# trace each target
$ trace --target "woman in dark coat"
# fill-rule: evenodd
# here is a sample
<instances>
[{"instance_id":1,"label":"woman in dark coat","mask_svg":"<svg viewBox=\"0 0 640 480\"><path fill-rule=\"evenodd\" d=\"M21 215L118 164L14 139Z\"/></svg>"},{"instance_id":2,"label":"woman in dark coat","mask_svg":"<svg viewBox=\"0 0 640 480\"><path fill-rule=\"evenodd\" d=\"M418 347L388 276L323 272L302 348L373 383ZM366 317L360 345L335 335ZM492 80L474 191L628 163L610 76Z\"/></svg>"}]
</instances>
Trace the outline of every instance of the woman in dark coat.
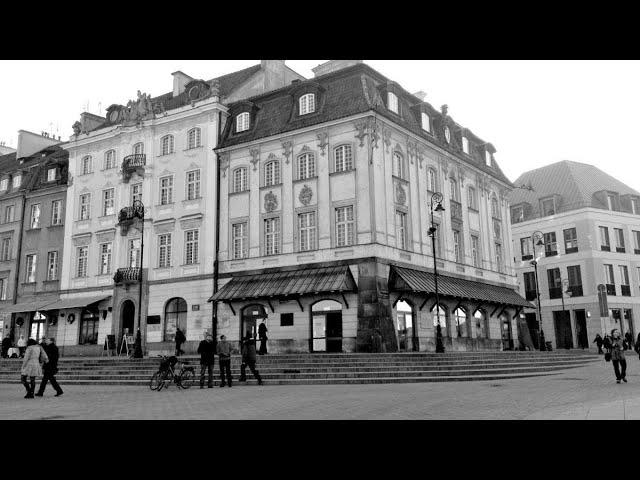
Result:
<instances>
[{"instance_id":1,"label":"woman in dark coat","mask_svg":"<svg viewBox=\"0 0 640 480\"><path fill-rule=\"evenodd\" d=\"M45 338L43 348L48 358L48 362L43 367L43 377L38 392L34 395L42 398L47 384L49 381L56 392L56 396L61 396L63 392L55 377L58 371L58 365L59 353L58 348L55 344L55 340L52 336L51 338Z\"/></svg>"},{"instance_id":2,"label":"woman in dark coat","mask_svg":"<svg viewBox=\"0 0 640 480\"><path fill-rule=\"evenodd\" d=\"M260 355L267 354L267 349L266 345L267 339L268 339L266 334L268 330L264 321L263 319L263 322L259 325L258 330L258 334L260 341L259 353Z\"/></svg>"},{"instance_id":3,"label":"woman in dark coat","mask_svg":"<svg viewBox=\"0 0 640 480\"><path fill-rule=\"evenodd\" d=\"M613 365L617 383L619 384L621 380L627 383L626 376L626 368L627 366L625 357L623 341L620 335L619 329L612 329L611 354L611 358Z\"/></svg>"},{"instance_id":4,"label":"woman in dark coat","mask_svg":"<svg viewBox=\"0 0 640 480\"><path fill-rule=\"evenodd\" d=\"M603 352L602 348L603 342L603 340L600 334L598 333L592 343L596 343L596 344L598 348L598 354L602 354Z\"/></svg>"},{"instance_id":5,"label":"woman in dark coat","mask_svg":"<svg viewBox=\"0 0 640 480\"><path fill-rule=\"evenodd\" d=\"M185 353L181 348L181 346L186 340L186 338L184 334L179 327L178 329L177 327L175 338L176 347L176 351L175 355L178 356Z\"/></svg>"}]
</instances>

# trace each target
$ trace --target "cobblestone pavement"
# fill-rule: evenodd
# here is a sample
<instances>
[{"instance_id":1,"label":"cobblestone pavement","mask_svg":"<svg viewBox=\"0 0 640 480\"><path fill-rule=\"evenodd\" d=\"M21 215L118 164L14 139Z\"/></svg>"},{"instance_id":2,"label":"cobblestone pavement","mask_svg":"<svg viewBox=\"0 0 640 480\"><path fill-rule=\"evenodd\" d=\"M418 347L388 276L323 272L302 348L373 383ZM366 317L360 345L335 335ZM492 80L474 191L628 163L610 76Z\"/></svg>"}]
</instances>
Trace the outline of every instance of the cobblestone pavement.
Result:
<instances>
[{"instance_id":1,"label":"cobblestone pavement","mask_svg":"<svg viewBox=\"0 0 640 480\"><path fill-rule=\"evenodd\" d=\"M585 367L565 370L556 375L520 379L468 382L356 385L287 386L259 386L234 383L234 388L199 389L197 385L189 390L178 390L174 384L167 390L154 392L145 387L111 386L63 386L65 394L57 399L49 385L44 397L31 400L23 399L25 389L20 385L0 384L0 420L17 419L332 419L640 419L640 362L635 354L628 354L628 384L616 384L611 363L595 362Z\"/></svg>"}]
</instances>

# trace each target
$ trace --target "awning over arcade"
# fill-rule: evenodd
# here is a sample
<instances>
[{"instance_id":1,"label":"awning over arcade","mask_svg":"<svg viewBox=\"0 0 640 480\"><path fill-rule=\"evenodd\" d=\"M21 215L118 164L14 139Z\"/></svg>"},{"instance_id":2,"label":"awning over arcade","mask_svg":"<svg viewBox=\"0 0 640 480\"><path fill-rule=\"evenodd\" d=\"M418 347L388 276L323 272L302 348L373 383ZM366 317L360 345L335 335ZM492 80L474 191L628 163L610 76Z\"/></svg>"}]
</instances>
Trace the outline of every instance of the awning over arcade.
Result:
<instances>
[{"instance_id":1,"label":"awning over arcade","mask_svg":"<svg viewBox=\"0 0 640 480\"><path fill-rule=\"evenodd\" d=\"M0 305L0 313L7 313L30 312L34 312L42 309L47 303L42 301L40 302L30 302L26 303L14 304Z\"/></svg>"},{"instance_id":2,"label":"awning over arcade","mask_svg":"<svg viewBox=\"0 0 640 480\"><path fill-rule=\"evenodd\" d=\"M510 288L438 274L438 292L440 297L447 297L462 300L470 300L482 304L500 305L505 307L526 308L535 308L532 304L520 296L518 292ZM389 282L389 291L421 293L427 294L427 299L435 296L435 280L434 273L393 266L391 272Z\"/></svg>"},{"instance_id":3,"label":"awning over arcade","mask_svg":"<svg viewBox=\"0 0 640 480\"><path fill-rule=\"evenodd\" d=\"M61 300L48 304L41 308L39 310L59 310L64 309L85 307L102 301L111 298L111 295L101 295L103 296L83 297L72 298Z\"/></svg>"}]
</instances>

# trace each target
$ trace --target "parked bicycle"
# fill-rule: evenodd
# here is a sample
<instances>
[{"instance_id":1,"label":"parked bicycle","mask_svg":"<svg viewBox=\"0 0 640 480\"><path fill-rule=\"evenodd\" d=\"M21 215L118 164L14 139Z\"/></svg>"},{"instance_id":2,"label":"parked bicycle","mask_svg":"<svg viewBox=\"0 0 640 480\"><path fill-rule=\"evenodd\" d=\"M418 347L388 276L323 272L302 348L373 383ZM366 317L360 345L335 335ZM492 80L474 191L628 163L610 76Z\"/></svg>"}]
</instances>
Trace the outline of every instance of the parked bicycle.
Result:
<instances>
[{"instance_id":1,"label":"parked bicycle","mask_svg":"<svg viewBox=\"0 0 640 480\"><path fill-rule=\"evenodd\" d=\"M151 377L150 384L150 390L159 391L173 383L175 383L179 388L187 389L191 387L195 378L195 368L186 362L180 362L180 369L176 372L175 367L179 359L175 356L168 357L163 355L158 355L161 360L159 370Z\"/></svg>"}]
</instances>

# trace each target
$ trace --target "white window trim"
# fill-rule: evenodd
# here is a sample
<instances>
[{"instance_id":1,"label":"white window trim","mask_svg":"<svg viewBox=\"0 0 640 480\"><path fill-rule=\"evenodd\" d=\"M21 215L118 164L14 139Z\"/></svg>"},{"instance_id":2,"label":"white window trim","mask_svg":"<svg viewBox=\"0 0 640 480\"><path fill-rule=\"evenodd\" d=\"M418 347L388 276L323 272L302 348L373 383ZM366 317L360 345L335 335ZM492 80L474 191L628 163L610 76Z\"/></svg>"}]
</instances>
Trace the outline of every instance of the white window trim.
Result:
<instances>
[{"instance_id":1,"label":"white window trim","mask_svg":"<svg viewBox=\"0 0 640 480\"><path fill-rule=\"evenodd\" d=\"M196 200L201 198L201 177L202 179L201 169L196 169L190 170L185 173L185 200ZM190 183L194 185L194 196L191 198L189 198L189 187ZM189 182L189 174L198 172L195 176L193 181Z\"/></svg>"},{"instance_id":2,"label":"white window trim","mask_svg":"<svg viewBox=\"0 0 640 480\"><path fill-rule=\"evenodd\" d=\"M310 114L315 112L315 94L311 93L303 94L299 99L299 114L302 115Z\"/></svg>"},{"instance_id":3,"label":"white window trim","mask_svg":"<svg viewBox=\"0 0 640 480\"><path fill-rule=\"evenodd\" d=\"M421 116L421 125L423 130L429 133L431 133L430 121L430 117L428 113L422 111Z\"/></svg>"},{"instance_id":4,"label":"white window trim","mask_svg":"<svg viewBox=\"0 0 640 480\"><path fill-rule=\"evenodd\" d=\"M392 92L387 92L387 108L394 113L399 114L399 111L398 98L396 94Z\"/></svg>"},{"instance_id":5,"label":"white window trim","mask_svg":"<svg viewBox=\"0 0 640 480\"><path fill-rule=\"evenodd\" d=\"M249 130L250 126L250 116L248 112L242 112L236 116L236 133L237 133L243 132Z\"/></svg>"},{"instance_id":6,"label":"white window trim","mask_svg":"<svg viewBox=\"0 0 640 480\"><path fill-rule=\"evenodd\" d=\"M249 168L245 166L238 166L232 170L230 178L231 184L231 193L235 193L244 192L249 190ZM235 180L236 172L244 168L245 173L244 178L244 182L241 181L239 189L236 189L236 184ZM245 183L244 189L242 183Z\"/></svg>"},{"instance_id":7,"label":"white window trim","mask_svg":"<svg viewBox=\"0 0 640 480\"><path fill-rule=\"evenodd\" d=\"M174 190L173 192L174 184L174 176L173 174L167 175L160 177L158 181L159 191L158 190L159 196L159 205L163 206L166 205L170 205L174 203ZM163 188L166 188L169 193L167 196L167 202L163 204L163 198L162 194ZM166 179L171 179L170 185L166 187L162 187L162 181Z\"/></svg>"},{"instance_id":8,"label":"white window trim","mask_svg":"<svg viewBox=\"0 0 640 480\"><path fill-rule=\"evenodd\" d=\"M355 166L354 149L350 143L343 143L338 145L333 148L333 172L344 172L352 170L356 167ZM338 169L338 164L337 153L340 149L343 153L342 154L342 162L343 168ZM350 161L348 166L347 164L347 157L346 152L349 152Z\"/></svg>"},{"instance_id":9,"label":"white window trim","mask_svg":"<svg viewBox=\"0 0 640 480\"><path fill-rule=\"evenodd\" d=\"M200 263L200 257L199 259L200 251L199 245L200 237L200 228L184 230L184 265L196 265ZM188 244L187 235L192 232L196 232L195 239L191 241L195 246L195 250L194 261L189 263L187 262L188 258L188 250L187 246Z\"/></svg>"},{"instance_id":10,"label":"white window trim","mask_svg":"<svg viewBox=\"0 0 640 480\"><path fill-rule=\"evenodd\" d=\"M201 140L202 134L200 127L192 127L187 133L187 150L198 148L202 146ZM194 143L192 146L190 143L190 137L193 132L194 134Z\"/></svg>"}]
</instances>

